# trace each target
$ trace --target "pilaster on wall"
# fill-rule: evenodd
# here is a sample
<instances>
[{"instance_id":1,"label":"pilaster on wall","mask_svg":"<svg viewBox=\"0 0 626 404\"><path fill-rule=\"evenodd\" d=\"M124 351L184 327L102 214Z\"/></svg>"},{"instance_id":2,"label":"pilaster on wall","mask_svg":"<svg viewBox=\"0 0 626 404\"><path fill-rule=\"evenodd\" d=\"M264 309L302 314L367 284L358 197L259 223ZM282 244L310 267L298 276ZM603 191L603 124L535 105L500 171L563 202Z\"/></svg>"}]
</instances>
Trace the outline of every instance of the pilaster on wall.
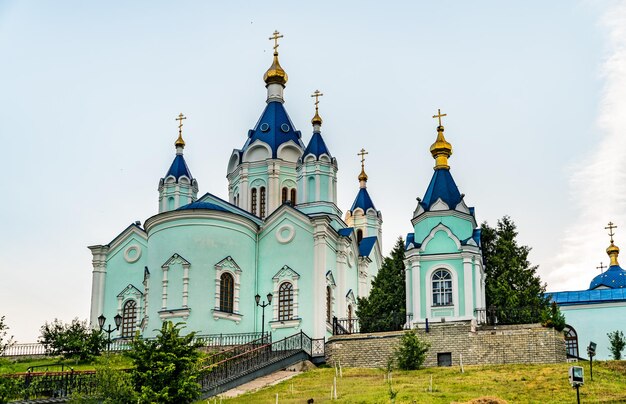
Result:
<instances>
[{"instance_id":1,"label":"pilaster on wall","mask_svg":"<svg viewBox=\"0 0 626 404\"><path fill-rule=\"evenodd\" d=\"M109 249L109 246L98 245L89 247L93 255L92 262L93 269L92 272L92 290L91 297L90 320L90 325L93 329L98 327L98 323L97 319L99 315L103 314L104 306L104 296L106 280L106 260Z\"/></svg>"}]
</instances>

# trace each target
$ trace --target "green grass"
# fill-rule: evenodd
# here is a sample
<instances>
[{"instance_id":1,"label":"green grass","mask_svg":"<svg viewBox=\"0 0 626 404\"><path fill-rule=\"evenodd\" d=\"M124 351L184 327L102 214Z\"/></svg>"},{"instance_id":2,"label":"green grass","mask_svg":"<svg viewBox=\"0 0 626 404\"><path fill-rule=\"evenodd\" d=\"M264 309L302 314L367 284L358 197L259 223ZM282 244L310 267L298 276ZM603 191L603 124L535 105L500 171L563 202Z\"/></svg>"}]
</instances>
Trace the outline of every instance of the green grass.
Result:
<instances>
[{"instance_id":1,"label":"green grass","mask_svg":"<svg viewBox=\"0 0 626 404\"><path fill-rule=\"evenodd\" d=\"M567 373L571 364L527 365L465 366L465 373L461 373L458 367L424 369L416 371L393 371L392 376L392 388L397 392L396 403L440 403L465 402L481 397L496 397L511 403L559 403L576 402L576 391L569 385ZM231 403L275 403L277 393L280 403L304 403L311 397L316 403L329 401L335 370L331 368L320 368L302 374L277 385L224 401ZM337 378L338 402L349 403L387 403L391 402L384 371L379 369L343 368L343 378ZM626 402L626 362L594 362L594 381L589 380L589 363L577 363L585 368L585 385L580 388L581 402ZM428 392L431 378L433 391Z\"/></svg>"},{"instance_id":2,"label":"green grass","mask_svg":"<svg viewBox=\"0 0 626 404\"><path fill-rule=\"evenodd\" d=\"M16 373L21 372L26 372L29 367L34 366L43 366L47 365L49 371L61 371L61 363L65 366L65 370L69 370L68 366L76 370L95 370L95 367L107 360L115 368L129 368L133 366L131 360L123 355L117 354L106 355L106 354L90 362L78 362L75 360L69 360L58 357L53 357L33 359L20 359L16 360L0 359L0 374ZM33 371L44 371L46 367L33 368Z\"/></svg>"}]
</instances>

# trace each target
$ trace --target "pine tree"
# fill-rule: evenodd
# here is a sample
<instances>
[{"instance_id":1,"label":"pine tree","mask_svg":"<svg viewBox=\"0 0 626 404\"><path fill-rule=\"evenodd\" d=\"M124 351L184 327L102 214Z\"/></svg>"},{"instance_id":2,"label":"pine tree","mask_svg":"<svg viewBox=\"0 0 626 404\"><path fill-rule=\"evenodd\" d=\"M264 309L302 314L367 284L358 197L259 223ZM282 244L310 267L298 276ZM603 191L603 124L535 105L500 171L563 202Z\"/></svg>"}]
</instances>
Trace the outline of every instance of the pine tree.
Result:
<instances>
[{"instance_id":1,"label":"pine tree","mask_svg":"<svg viewBox=\"0 0 626 404\"><path fill-rule=\"evenodd\" d=\"M371 332L388 331L401 329L406 320L405 313L406 296L405 287L405 270L404 261L405 253L404 240L399 237L389 257L385 258L382 265L372 283L372 288L367 298L359 298L356 313L359 319L361 332Z\"/></svg>"},{"instance_id":2,"label":"pine tree","mask_svg":"<svg viewBox=\"0 0 626 404\"><path fill-rule=\"evenodd\" d=\"M538 266L529 264L528 257L531 247L518 245L516 238L518 234L516 230L516 226L510 217L506 216L498 220L496 228L491 228L485 221L481 227L481 238L486 277L486 294L487 306L497 308L499 320L514 323L523 323L540 322L545 319L555 317L550 310L549 299L544 296L546 285L542 283L537 271ZM556 327L562 328L560 324ZM561 313L556 313L557 317Z\"/></svg>"}]
</instances>

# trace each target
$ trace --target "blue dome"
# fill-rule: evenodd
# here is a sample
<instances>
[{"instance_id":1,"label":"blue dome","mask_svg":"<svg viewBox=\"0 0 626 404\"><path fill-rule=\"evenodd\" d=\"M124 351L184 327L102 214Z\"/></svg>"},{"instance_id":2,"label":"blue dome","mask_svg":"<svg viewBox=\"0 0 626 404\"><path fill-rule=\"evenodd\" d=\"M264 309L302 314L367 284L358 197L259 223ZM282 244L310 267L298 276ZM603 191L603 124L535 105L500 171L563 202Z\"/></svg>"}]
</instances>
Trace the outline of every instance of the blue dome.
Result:
<instances>
[{"instance_id":1,"label":"blue dome","mask_svg":"<svg viewBox=\"0 0 626 404\"><path fill-rule=\"evenodd\" d=\"M312 137L304 152L303 156L305 157L310 154L313 154L318 160L321 155L326 154L331 158L332 157L320 133L314 132Z\"/></svg>"},{"instance_id":2,"label":"blue dome","mask_svg":"<svg viewBox=\"0 0 626 404\"><path fill-rule=\"evenodd\" d=\"M435 202L440 199L448 205L449 209L453 210L462 199L461 195L449 169L436 169L422 201L419 203L427 212Z\"/></svg>"},{"instance_id":3,"label":"blue dome","mask_svg":"<svg viewBox=\"0 0 626 404\"><path fill-rule=\"evenodd\" d=\"M244 153L253 142L260 140L269 145L272 151L272 158L276 158L279 146L290 141L292 141L302 149L304 149L304 145L301 140L301 133L295 129L282 103L274 101L268 103L254 129L250 130L248 134L248 139L242 148L240 153Z\"/></svg>"},{"instance_id":4,"label":"blue dome","mask_svg":"<svg viewBox=\"0 0 626 404\"><path fill-rule=\"evenodd\" d=\"M350 210L352 213L355 209L360 208L365 212L371 208L376 210L371 198L368 193L366 188L360 188L356 198Z\"/></svg>"},{"instance_id":5,"label":"blue dome","mask_svg":"<svg viewBox=\"0 0 626 404\"><path fill-rule=\"evenodd\" d=\"M591 290L600 287L606 287L611 289L626 288L626 271L618 265L614 265L609 267L607 271L593 278L589 288Z\"/></svg>"},{"instance_id":6,"label":"blue dome","mask_svg":"<svg viewBox=\"0 0 626 404\"><path fill-rule=\"evenodd\" d=\"M178 208L177 210L184 210L199 209L214 210L227 212L227 210L220 206L219 205L207 202L196 201Z\"/></svg>"},{"instance_id":7,"label":"blue dome","mask_svg":"<svg viewBox=\"0 0 626 404\"><path fill-rule=\"evenodd\" d=\"M180 177L185 176L191 180L193 178L182 154L177 154L169 169L164 178L172 176L178 181Z\"/></svg>"}]
</instances>

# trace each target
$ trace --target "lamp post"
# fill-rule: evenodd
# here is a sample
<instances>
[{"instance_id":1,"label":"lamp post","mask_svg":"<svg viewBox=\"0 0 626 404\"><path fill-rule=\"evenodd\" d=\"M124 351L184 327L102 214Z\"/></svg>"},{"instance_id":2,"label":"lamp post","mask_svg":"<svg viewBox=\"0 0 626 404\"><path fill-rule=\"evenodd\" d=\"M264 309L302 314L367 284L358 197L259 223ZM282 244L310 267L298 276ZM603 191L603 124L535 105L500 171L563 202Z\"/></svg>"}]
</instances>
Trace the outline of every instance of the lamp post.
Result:
<instances>
[{"instance_id":1,"label":"lamp post","mask_svg":"<svg viewBox=\"0 0 626 404\"><path fill-rule=\"evenodd\" d=\"M114 331L118 330L122 322L122 316L118 314L114 317L114 321L116 326L115 328L111 328L111 324L109 324L107 329L103 328L106 321L106 317L102 314L98 317L98 321L100 332L105 331L107 334L107 352L110 348L111 340L111 335Z\"/></svg>"},{"instance_id":2,"label":"lamp post","mask_svg":"<svg viewBox=\"0 0 626 404\"><path fill-rule=\"evenodd\" d=\"M264 315L265 307L269 306L271 304L272 298L273 297L272 293L268 293L266 297L267 298L267 302L260 302L261 298L260 294L256 294L255 297L256 305L262 307L262 333L263 343L264 341Z\"/></svg>"}]
</instances>

